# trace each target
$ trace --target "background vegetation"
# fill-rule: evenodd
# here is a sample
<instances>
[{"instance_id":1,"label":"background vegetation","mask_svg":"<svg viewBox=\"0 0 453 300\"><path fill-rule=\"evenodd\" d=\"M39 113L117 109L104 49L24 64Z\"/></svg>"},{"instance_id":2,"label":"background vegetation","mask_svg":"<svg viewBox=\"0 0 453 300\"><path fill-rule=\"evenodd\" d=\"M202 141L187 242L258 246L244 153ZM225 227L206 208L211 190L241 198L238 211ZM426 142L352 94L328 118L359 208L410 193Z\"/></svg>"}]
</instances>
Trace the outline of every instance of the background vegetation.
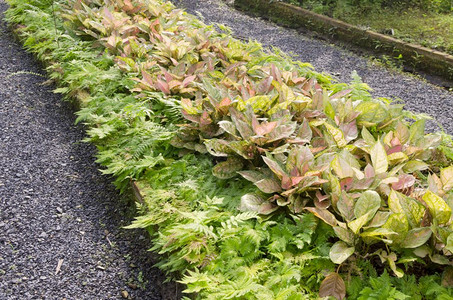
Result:
<instances>
[{"instance_id":1,"label":"background vegetation","mask_svg":"<svg viewBox=\"0 0 453 300\"><path fill-rule=\"evenodd\" d=\"M420 0L414 1L364 0L283 0L285 1L294 4L321 14L324 14L363 28L367 28L377 32L388 34L405 41L453 54L453 8L451 0Z\"/></svg>"}]
</instances>

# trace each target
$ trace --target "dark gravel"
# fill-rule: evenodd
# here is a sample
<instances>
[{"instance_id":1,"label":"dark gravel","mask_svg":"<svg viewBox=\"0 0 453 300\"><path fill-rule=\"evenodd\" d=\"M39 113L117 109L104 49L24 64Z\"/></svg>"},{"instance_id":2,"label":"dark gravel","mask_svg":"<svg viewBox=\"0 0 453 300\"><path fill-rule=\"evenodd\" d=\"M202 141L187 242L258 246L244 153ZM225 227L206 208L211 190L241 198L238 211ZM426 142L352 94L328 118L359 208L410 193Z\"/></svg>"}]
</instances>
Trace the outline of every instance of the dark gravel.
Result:
<instances>
[{"instance_id":1,"label":"dark gravel","mask_svg":"<svg viewBox=\"0 0 453 300\"><path fill-rule=\"evenodd\" d=\"M83 127L74 125L74 110L58 96L52 93L52 87L42 85L46 77L17 72L25 71L43 74L42 69L30 54L25 53L14 40L4 22L0 20L0 299L123 299L125 292L133 299L177 299L176 285L163 285L164 275L153 266L156 258L146 251L151 245L145 232L120 229L129 223L133 214L132 203L119 194L111 184L111 179L100 174L94 161L95 148L79 141L85 136ZM0 0L0 19L8 5ZM57 274L57 268L59 261L63 263Z\"/></svg>"},{"instance_id":2,"label":"dark gravel","mask_svg":"<svg viewBox=\"0 0 453 300\"><path fill-rule=\"evenodd\" d=\"M188 11L202 16L206 23L221 23L230 27L237 36L256 40L267 46L271 45L276 46L288 53L293 53L302 61L311 63L318 72L325 72L335 76L340 82L349 82L352 71L356 70L361 77L374 90L373 94L377 97L401 98L405 101L407 109L415 112L426 113L435 117L448 133L453 134L453 93L415 77L397 72L372 64L368 58L360 56L350 51L331 44L329 42L313 38L311 33L304 34L297 31L281 27L258 18L251 17L230 7L233 0L173 0L177 6L184 8ZM431 131L438 129L435 122L429 122L427 128Z\"/></svg>"}]
</instances>

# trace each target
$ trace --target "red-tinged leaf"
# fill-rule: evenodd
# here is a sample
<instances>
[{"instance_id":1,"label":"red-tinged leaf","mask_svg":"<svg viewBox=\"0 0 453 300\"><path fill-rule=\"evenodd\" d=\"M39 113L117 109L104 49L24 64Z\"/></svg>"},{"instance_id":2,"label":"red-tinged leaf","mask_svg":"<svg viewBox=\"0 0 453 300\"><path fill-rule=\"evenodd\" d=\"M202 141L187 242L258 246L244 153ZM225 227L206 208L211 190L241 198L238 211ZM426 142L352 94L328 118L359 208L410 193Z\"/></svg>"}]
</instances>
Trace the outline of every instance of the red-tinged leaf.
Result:
<instances>
[{"instance_id":1,"label":"red-tinged leaf","mask_svg":"<svg viewBox=\"0 0 453 300\"><path fill-rule=\"evenodd\" d=\"M411 175L407 174L402 174L398 176L398 182L392 184L392 188L395 190L401 190L411 188L415 183L415 177Z\"/></svg>"},{"instance_id":2,"label":"red-tinged leaf","mask_svg":"<svg viewBox=\"0 0 453 300\"><path fill-rule=\"evenodd\" d=\"M154 85L151 75L144 70L142 70L142 75L144 80L144 84L145 83L150 86L154 88Z\"/></svg>"},{"instance_id":3,"label":"red-tinged leaf","mask_svg":"<svg viewBox=\"0 0 453 300\"><path fill-rule=\"evenodd\" d=\"M309 143L311 141L313 134L308 121L304 118L304 119L301 125L297 134L297 137L301 139L301 141L305 143Z\"/></svg>"},{"instance_id":4,"label":"red-tinged leaf","mask_svg":"<svg viewBox=\"0 0 453 300\"><path fill-rule=\"evenodd\" d=\"M301 177L291 177L291 186L294 186L300 183L304 178L304 176L299 176Z\"/></svg>"},{"instance_id":5,"label":"red-tinged leaf","mask_svg":"<svg viewBox=\"0 0 453 300\"><path fill-rule=\"evenodd\" d=\"M262 157L267 166L281 179L283 176L287 176L286 172L284 170L277 161L272 158L270 158L268 157L264 156Z\"/></svg>"},{"instance_id":6,"label":"red-tinged leaf","mask_svg":"<svg viewBox=\"0 0 453 300\"><path fill-rule=\"evenodd\" d=\"M354 121L351 122L347 124L341 124L339 127L343 132L345 140L348 143L358 137L358 130L355 119Z\"/></svg>"},{"instance_id":7,"label":"red-tinged leaf","mask_svg":"<svg viewBox=\"0 0 453 300\"><path fill-rule=\"evenodd\" d=\"M243 170L245 171L240 171L238 172L241 176L250 181L254 183L263 179L267 176L266 175L260 172L251 170Z\"/></svg>"},{"instance_id":8,"label":"red-tinged leaf","mask_svg":"<svg viewBox=\"0 0 453 300\"><path fill-rule=\"evenodd\" d=\"M329 195L322 195L320 191L316 191L316 195L315 193L317 199L319 199L317 200L321 202L328 199L329 199Z\"/></svg>"},{"instance_id":9,"label":"red-tinged leaf","mask_svg":"<svg viewBox=\"0 0 453 300\"><path fill-rule=\"evenodd\" d=\"M275 129L278 124L277 122L267 122L265 121L257 126L255 125L253 129L257 135L262 136L266 135Z\"/></svg>"},{"instance_id":10,"label":"red-tinged leaf","mask_svg":"<svg viewBox=\"0 0 453 300\"><path fill-rule=\"evenodd\" d=\"M161 91L165 94L167 94L167 95L171 93L168 85L166 82L160 79L157 79L156 85L159 90Z\"/></svg>"},{"instance_id":11,"label":"red-tinged leaf","mask_svg":"<svg viewBox=\"0 0 453 300\"><path fill-rule=\"evenodd\" d=\"M338 92L333 95L330 96L330 98L331 100L336 99L340 99L351 93L352 89L348 89L346 90L345 90Z\"/></svg>"},{"instance_id":12,"label":"red-tinged leaf","mask_svg":"<svg viewBox=\"0 0 453 300\"><path fill-rule=\"evenodd\" d=\"M337 221L335 217L332 213L325 209L320 209L316 207L306 207L305 209L313 214L317 217L324 221L326 223L333 227L333 226L337 226Z\"/></svg>"},{"instance_id":13,"label":"red-tinged leaf","mask_svg":"<svg viewBox=\"0 0 453 300\"><path fill-rule=\"evenodd\" d=\"M281 81L282 77L281 74L278 68L273 64L271 66L271 74L274 79L275 80L279 82L281 86L282 83L282 79Z\"/></svg>"},{"instance_id":14,"label":"red-tinged leaf","mask_svg":"<svg viewBox=\"0 0 453 300\"><path fill-rule=\"evenodd\" d=\"M296 85L300 83L302 83L307 80L306 79L305 77L296 77L298 78L294 78L293 77L292 82Z\"/></svg>"},{"instance_id":15,"label":"red-tinged leaf","mask_svg":"<svg viewBox=\"0 0 453 300\"><path fill-rule=\"evenodd\" d=\"M346 287L344 282L342 278L336 273L331 273L323 280L320 286L319 296L322 297L328 297L330 296L335 298L338 300L343 300L346 296Z\"/></svg>"},{"instance_id":16,"label":"red-tinged leaf","mask_svg":"<svg viewBox=\"0 0 453 300\"><path fill-rule=\"evenodd\" d=\"M284 190L288 190L289 189L293 186L292 183L292 177L291 177L287 175L283 175L281 179L282 180L281 185Z\"/></svg>"},{"instance_id":17,"label":"red-tinged leaf","mask_svg":"<svg viewBox=\"0 0 453 300\"><path fill-rule=\"evenodd\" d=\"M208 112L205 111L204 110L200 119L200 126L202 127L212 124L213 122Z\"/></svg>"},{"instance_id":18,"label":"red-tinged leaf","mask_svg":"<svg viewBox=\"0 0 453 300\"><path fill-rule=\"evenodd\" d=\"M349 191L353 185L354 181L352 177L348 177L340 180L340 185L342 190Z\"/></svg>"},{"instance_id":19,"label":"red-tinged leaf","mask_svg":"<svg viewBox=\"0 0 453 300\"><path fill-rule=\"evenodd\" d=\"M111 14L110 10L106 7L104 7L104 14L106 19L112 23L113 23L115 19L113 15Z\"/></svg>"},{"instance_id":20,"label":"red-tinged leaf","mask_svg":"<svg viewBox=\"0 0 453 300\"><path fill-rule=\"evenodd\" d=\"M264 178L254 183L262 192L270 194L272 193L276 193L282 191L282 189L279 183L273 178Z\"/></svg>"},{"instance_id":21,"label":"red-tinged leaf","mask_svg":"<svg viewBox=\"0 0 453 300\"><path fill-rule=\"evenodd\" d=\"M187 77L183 80L182 85L183 89L184 88L186 87L195 80L196 76L197 75L192 75Z\"/></svg>"},{"instance_id":22,"label":"red-tinged leaf","mask_svg":"<svg viewBox=\"0 0 453 300\"><path fill-rule=\"evenodd\" d=\"M375 176L375 172L373 167L369 164L365 167L364 171L365 177L366 178L374 178Z\"/></svg>"},{"instance_id":23,"label":"red-tinged leaf","mask_svg":"<svg viewBox=\"0 0 453 300\"><path fill-rule=\"evenodd\" d=\"M196 123L200 123L200 116L196 115L189 114L187 111L183 110L182 109L182 114L184 118L192 122Z\"/></svg>"},{"instance_id":24,"label":"red-tinged leaf","mask_svg":"<svg viewBox=\"0 0 453 300\"><path fill-rule=\"evenodd\" d=\"M402 150L402 145L398 145L391 147L385 152L387 152L387 156L388 155L395 153L403 151Z\"/></svg>"}]
</instances>

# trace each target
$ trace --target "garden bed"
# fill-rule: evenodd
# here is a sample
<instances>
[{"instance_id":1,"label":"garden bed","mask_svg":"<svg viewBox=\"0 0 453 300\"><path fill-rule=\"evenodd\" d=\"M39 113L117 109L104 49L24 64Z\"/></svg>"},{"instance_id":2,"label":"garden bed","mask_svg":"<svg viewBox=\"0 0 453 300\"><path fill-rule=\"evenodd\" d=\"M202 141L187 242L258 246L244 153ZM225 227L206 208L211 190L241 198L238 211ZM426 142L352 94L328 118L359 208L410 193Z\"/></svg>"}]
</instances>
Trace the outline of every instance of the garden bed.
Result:
<instances>
[{"instance_id":1,"label":"garden bed","mask_svg":"<svg viewBox=\"0 0 453 300\"><path fill-rule=\"evenodd\" d=\"M202 299L299 299L330 295L337 298L366 299L377 293L387 299L410 297L414 299L451 297L451 187L451 138L443 133L424 135L424 118L404 111L402 106L370 97L367 86L356 75L351 85L332 83L329 77L315 72L309 65L294 61L285 55L268 52L255 42L244 43L231 38L228 28L219 25L220 32L167 3L159 1L117 1L103 6L96 1L63 1L56 7L36 1L10 0L9 22L19 24L17 30L27 48L47 64L50 77L61 86L55 91L80 102L79 121L87 124L89 139L98 149L98 162L104 166L103 173L115 175L118 188L126 191L131 180L136 183L142 200L138 205L141 214L129 228L146 228L154 241L152 250L162 254L161 269L183 275L179 280L188 287L185 292ZM417 270L421 267L427 271L421 275Z\"/></svg>"}]
</instances>

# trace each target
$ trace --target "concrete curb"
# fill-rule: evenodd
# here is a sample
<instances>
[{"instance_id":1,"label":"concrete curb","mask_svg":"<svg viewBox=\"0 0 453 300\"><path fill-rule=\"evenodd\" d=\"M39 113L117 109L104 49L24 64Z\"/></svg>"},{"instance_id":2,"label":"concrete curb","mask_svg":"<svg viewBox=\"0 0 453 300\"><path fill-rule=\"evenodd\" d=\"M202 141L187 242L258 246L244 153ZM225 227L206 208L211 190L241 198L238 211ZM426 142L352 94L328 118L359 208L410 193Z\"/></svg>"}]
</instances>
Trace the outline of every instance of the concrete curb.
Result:
<instances>
[{"instance_id":1,"label":"concrete curb","mask_svg":"<svg viewBox=\"0 0 453 300\"><path fill-rule=\"evenodd\" d=\"M387 53L393 56L397 56L401 55L404 65L410 69L421 70L433 75L441 76L449 80L453 80L453 56L442 52L409 43L372 31L363 29L329 17L312 12L290 4L266 0L235 0L234 5L237 9L249 12L273 21L281 25L293 28L304 28L309 30L318 32L349 43L373 50L380 53Z\"/></svg>"}]
</instances>

